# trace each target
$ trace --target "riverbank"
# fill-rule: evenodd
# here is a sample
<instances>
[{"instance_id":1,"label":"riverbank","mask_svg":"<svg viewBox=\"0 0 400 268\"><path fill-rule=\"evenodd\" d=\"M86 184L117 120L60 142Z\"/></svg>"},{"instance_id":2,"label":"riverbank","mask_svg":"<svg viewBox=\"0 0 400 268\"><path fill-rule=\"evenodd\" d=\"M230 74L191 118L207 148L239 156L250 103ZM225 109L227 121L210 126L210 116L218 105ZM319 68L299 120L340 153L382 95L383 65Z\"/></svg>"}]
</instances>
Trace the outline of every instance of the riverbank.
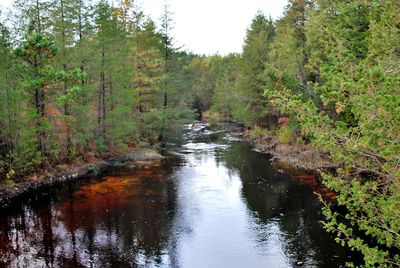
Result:
<instances>
[{"instance_id":1,"label":"riverbank","mask_svg":"<svg viewBox=\"0 0 400 268\"><path fill-rule=\"evenodd\" d=\"M240 141L229 132L218 130L210 130L206 124L198 123L192 130L189 124L167 146L168 150L161 164L150 165L146 168L131 169L123 167L107 169L101 176L62 184L38 195L31 195L4 212L0 218L0 266L17 267L26 262L35 267L44 267L47 263L57 267L69 265L77 267L92 263L99 267L121 266L130 267L133 262L138 266L175 267L178 262L183 268L194 267L199 263L204 267L299 267L328 267L333 262L339 266L350 260L351 251L343 250L322 227L321 204L313 193L319 191L313 177L300 171L293 176L272 163L269 156L263 157L244 142Z\"/></svg>"},{"instance_id":2,"label":"riverbank","mask_svg":"<svg viewBox=\"0 0 400 268\"><path fill-rule=\"evenodd\" d=\"M327 154L313 147L309 144L286 143L280 142L276 136L268 135L258 137L254 137L249 129L243 132L243 139L247 142L257 151L270 154L278 161L290 164L295 167L309 170L330 169L335 167L335 165L329 158Z\"/></svg>"},{"instance_id":3,"label":"riverbank","mask_svg":"<svg viewBox=\"0 0 400 268\"><path fill-rule=\"evenodd\" d=\"M294 167L314 171L322 169L331 169L337 167L329 158L327 154L313 147L309 144L299 144L292 142L286 143L280 142L277 136L264 133L263 135L253 135L252 131L239 124L233 123L220 123L216 125L218 128L231 133L231 134L240 138L252 146L254 150L259 152L272 155L274 159L277 162L290 165Z\"/></svg>"},{"instance_id":4,"label":"riverbank","mask_svg":"<svg viewBox=\"0 0 400 268\"><path fill-rule=\"evenodd\" d=\"M234 136L240 139L251 146L253 150L261 153L271 155L274 165L281 171L283 171L299 181L301 181L311 187L315 193L318 193L328 204L338 196L333 191L329 189L320 181L319 170L330 170L336 167L328 157L328 155L314 148L310 145L291 143L284 143L279 141L278 137L271 135L266 131L260 135L254 135L254 131L248 129L241 125L234 123L218 123L218 128L229 133Z\"/></svg>"},{"instance_id":5,"label":"riverbank","mask_svg":"<svg viewBox=\"0 0 400 268\"><path fill-rule=\"evenodd\" d=\"M12 181L4 181L0 182L0 207L6 207L14 200L27 194L62 183L64 183L88 177L89 176L96 176L105 170L111 167L121 167L125 166L130 167L147 165L151 163L160 161L164 158L160 153L155 150L146 148L142 148L125 154L105 159L97 159L90 162L77 162L59 165L48 169L40 173L35 173L29 176L21 178L17 178Z\"/></svg>"}]
</instances>

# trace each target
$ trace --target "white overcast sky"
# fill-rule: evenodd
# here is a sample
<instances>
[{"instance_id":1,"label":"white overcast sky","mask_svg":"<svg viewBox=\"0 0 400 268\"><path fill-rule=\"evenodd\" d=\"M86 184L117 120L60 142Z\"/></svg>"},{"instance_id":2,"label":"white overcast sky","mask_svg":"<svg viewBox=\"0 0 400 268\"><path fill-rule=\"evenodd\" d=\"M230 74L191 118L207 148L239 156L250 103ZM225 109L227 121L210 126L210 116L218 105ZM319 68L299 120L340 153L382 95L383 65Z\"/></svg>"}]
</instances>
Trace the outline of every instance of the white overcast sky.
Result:
<instances>
[{"instance_id":1,"label":"white overcast sky","mask_svg":"<svg viewBox=\"0 0 400 268\"><path fill-rule=\"evenodd\" d=\"M257 10L261 10L265 14L275 19L282 15L284 6L287 4L287 0L166 0L173 14L174 22L174 27L173 34L176 46L180 46L189 51L199 54L227 54L233 52L241 52L241 50L247 27L248 27ZM150 15L157 23L162 13L164 0L141 0L142 5L145 13ZM0 5L3 9L12 5L13 0L0 0Z\"/></svg>"}]
</instances>

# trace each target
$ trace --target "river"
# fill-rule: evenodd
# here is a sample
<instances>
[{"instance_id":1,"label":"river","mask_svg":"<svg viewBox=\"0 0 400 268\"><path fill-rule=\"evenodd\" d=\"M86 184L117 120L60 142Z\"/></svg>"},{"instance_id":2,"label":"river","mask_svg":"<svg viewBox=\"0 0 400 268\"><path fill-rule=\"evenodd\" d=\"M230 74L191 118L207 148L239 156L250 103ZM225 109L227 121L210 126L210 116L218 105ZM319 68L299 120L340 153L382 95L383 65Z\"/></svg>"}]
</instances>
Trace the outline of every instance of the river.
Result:
<instances>
[{"instance_id":1,"label":"river","mask_svg":"<svg viewBox=\"0 0 400 268\"><path fill-rule=\"evenodd\" d=\"M186 268L259 267L340 267L351 259L351 253L335 243L333 238L324 231L320 222L322 218L321 205L313 191L324 191L313 176L302 171L286 173L271 163L270 157L254 151L247 145L226 133L213 132L200 123L194 131L188 126L182 135L167 144L169 153L162 163L139 168L128 168L108 170L99 177L84 179L35 194L5 210L0 211L0 267L182 267Z\"/></svg>"}]
</instances>

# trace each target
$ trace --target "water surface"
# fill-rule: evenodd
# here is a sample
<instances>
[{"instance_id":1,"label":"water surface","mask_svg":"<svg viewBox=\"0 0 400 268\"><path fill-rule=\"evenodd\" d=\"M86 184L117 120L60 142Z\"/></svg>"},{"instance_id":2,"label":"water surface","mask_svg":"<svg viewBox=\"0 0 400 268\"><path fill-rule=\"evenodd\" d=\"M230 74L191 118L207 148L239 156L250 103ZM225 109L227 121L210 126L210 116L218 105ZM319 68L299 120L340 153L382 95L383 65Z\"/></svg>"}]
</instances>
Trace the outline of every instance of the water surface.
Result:
<instances>
[{"instance_id":1,"label":"water surface","mask_svg":"<svg viewBox=\"0 0 400 268\"><path fill-rule=\"evenodd\" d=\"M313 175L298 171L289 175L272 165L269 157L253 151L246 145L224 133L214 133L201 124L194 130L188 129L184 135L168 144L168 149L173 152L162 163L140 168L110 170L100 177L82 180L38 194L1 213L0 224L0 267L183 267L187 268L206 267L339 267L349 260L349 252L337 245L321 226L321 205L313 191L327 193L316 181Z\"/></svg>"}]
</instances>

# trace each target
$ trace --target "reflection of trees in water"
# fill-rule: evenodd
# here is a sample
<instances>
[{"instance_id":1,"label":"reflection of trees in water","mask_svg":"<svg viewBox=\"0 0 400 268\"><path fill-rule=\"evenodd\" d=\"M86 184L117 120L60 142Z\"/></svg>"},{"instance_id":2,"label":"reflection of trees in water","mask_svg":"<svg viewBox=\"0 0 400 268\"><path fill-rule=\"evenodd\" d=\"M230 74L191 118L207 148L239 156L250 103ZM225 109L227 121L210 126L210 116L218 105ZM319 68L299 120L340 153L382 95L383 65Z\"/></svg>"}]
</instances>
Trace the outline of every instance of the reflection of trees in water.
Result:
<instances>
[{"instance_id":1,"label":"reflection of trees in water","mask_svg":"<svg viewBox=\"0 0 400 268\"><path fill-rule=\"evenodd\" d=\"M334 242L324 230L319 222L321 218L321 204L314 194L311 187L277 171L272 166L267 157L249 150L247 146L235 142L220 158L228 168L238 171L243 184L242 192L251 214L250 227L261 253L267 249L273 244L280 244L285 255L292 264L301 261L309 267L315 266L320 267L330 267L334 263L345 262L346 252ZM328 258L337 255L337 259Z\"/></svg>"},{"instance_id":2,"label":"reflection of trees in water","mask_svg":"<svg viewBox=\"0 0 400 268\"><path fill-rule=\"evenodd\" d=\"M38 202L33 202L15 207L9 215L0 219L0 266L21 267L27 264L33 267L48 267L52 266L75 267L88 266L92 264L96 267L117 266L132 266L161 263L163 256L166 252L167 243L175 210L176 194L174 182L167 177L172 170L158 167L143 172L133 183L124 185L128 190L115 191L111 184L102 186L97 195L95 189L85 198L76 195L78 186L66 186L53 191L49 196L43 198ZM127 177L126 173L115 173L112 178L118 186L118 176ZM89 190L88 186L83 186L79 189Z\"/></svg>"},{"instance_id":3,"label":"reflection of trees in water","mask_svg":"<svg viewBox=\"0 0 400 268\"><path fill-rule=\"evenodd\" d=\"M161 167L125 172L117 172L111 173L101 181L93 181L89 184L82 181L53 190L49 195L42 197L39 202L26 203L13 208L13 212L0 217L0 266L22 267L26 264L35 267L51 266L78 267L93 265L97 267L114 266L138 266L164 264L175 267L179 267L179 233L188 232L193 225L183 213L194 213L181 208L177 194L180 182L168 178L174 171L173 169L182 167L181 158L173 158ZM201 164L211 154L219 165L228 167L228 174L235 178L239 174L241 178L243 200L247 203L250 232L261 255L273 247L279 247L278 252L284 254L291 264L301 260L308 267L316 266L323 267L344 262L344 253L322 229L319 223L320 217L320 205L309 186L278 172L271 166L267 157L249 150L247 146L233 141L228 149L220 148L192 152L192 157ZM212 135L202 139L197 137L198 142L221 142ZM334 255L340 255L338 259L328 259Z\"/></svg>"}]
</instances>

